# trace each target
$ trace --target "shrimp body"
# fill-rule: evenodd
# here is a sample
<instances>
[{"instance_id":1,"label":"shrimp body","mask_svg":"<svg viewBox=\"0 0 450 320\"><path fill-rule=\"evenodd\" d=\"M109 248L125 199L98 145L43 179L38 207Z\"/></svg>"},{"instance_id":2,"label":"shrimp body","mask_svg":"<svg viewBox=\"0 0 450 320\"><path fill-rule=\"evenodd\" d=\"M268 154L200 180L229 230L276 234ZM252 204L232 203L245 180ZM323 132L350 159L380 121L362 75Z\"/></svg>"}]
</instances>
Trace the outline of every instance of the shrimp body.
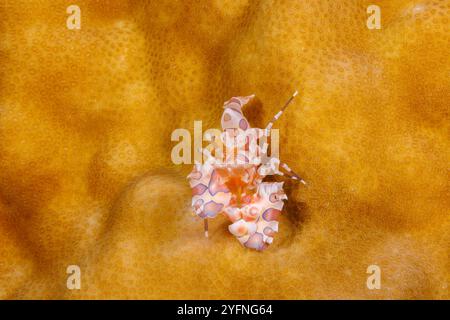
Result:
<instances>
[{"instance_id":1,"label":"shrimp body","mask_svg":"<svg viewBox=\"0 0 450 320\"><path fill-rule=\"evenodd\" d=\"M280 165L287 171L286 175L295 180L305 182L286 165L280 163L279 159L267 156L267 139L274 121L276 121L295 95L294 95L285 106L274 118L265 129L252 128L243 113L242 108L255 96L234 97L224 103L224 111L221 118L222 134L220 138L226 150L223 159L219 159L207 149L202 150L206 158L203 163L196 163L188 177L192 193L192 207L195 214L205 220L205 235L207 235L207 219L214 218L220 213L230 220L229 230L244 247L257 250L263 250L273 242L274 235L278 232L278 220L287 197L283 189L284 182L262 182L267 175L285 175L279 169Z\"/></svg>"}]
</instances>

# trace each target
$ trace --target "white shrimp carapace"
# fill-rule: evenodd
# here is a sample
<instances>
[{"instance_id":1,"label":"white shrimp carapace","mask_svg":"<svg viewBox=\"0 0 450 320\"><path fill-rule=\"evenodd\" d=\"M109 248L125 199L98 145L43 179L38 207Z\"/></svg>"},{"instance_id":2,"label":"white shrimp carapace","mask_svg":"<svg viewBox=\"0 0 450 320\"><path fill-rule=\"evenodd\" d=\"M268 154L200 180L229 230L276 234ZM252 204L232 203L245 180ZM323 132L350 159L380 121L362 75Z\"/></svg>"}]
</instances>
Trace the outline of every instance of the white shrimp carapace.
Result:
<instances>
[{"instance_id":1,"label":"white shrimp carapace","mask_svg":"<svg viewBox=\"0 0 450 320\"><path fill-rule=\"evenodd\" d=\"M264 129L252 128L243 113L242 108L255 96L234 97L224 103L224 111L221 119L222 133L220 140L227 149L221 160L207 149L201 149L205 156L205 162L195 164L193 170L188 176L193 195L192 206L196 215L204 220L205 234L208 238L208 228L207 219L214 218L219 214L225 215L231 222L228 229L245 247L257 250L262 250L272 243L274 235L278 230L278 219L287 197L283 190L283 182L262 182L267 175L285 175L295 180L304 181L285 164L280 162L278 158L267 155L268 146L267 142L274 122L279 118L289 104L297 94L297 92L292 96Z\"/></svg>"}]
</instances>

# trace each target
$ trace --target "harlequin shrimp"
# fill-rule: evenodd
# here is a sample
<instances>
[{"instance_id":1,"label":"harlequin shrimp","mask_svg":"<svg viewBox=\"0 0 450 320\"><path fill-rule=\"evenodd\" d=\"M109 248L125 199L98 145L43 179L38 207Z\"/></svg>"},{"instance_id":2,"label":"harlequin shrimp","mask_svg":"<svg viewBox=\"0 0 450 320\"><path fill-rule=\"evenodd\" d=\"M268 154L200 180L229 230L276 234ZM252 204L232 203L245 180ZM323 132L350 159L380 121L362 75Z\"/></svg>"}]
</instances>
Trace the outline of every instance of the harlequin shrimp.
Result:
<instances>
[{"instance_id":1,"label":"harlequin shrimp","mask_svg":"<svg viewBox=\"0 0 450 320\"><path fill-rule=\"evenodd\" d=\"M208 237L208 219L214 218L219 214L225 215L231 222L228 229L238 240L245 247L257 250L263 250L273 242L273 238L278 229L278 219L287 197L283 190L283 182L263 182L264 178L270 175L283 175L306 184L287 164L281 162L276 156L268 155L269 139L272 127L295 97L297 90L264 129L252 128L243 113L242 108L256 96L234 97L224 103L224 110L221 120L222 133L219 140L225 147L226 151L224 155L205 149L198 150L203 153L205 161L201 163L197 162L188 177L193 196L192 205L195 214L204 220L205 237Z\"/></svg>"}]
</instances>

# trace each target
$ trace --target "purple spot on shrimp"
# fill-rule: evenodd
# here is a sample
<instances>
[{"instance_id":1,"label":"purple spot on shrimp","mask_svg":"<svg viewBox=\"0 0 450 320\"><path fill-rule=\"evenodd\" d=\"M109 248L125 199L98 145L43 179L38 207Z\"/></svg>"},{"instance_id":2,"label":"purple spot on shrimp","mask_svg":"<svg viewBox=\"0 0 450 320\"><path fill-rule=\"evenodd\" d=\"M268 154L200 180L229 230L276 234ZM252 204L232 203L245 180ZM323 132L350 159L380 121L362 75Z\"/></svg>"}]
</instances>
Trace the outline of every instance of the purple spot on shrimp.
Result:
<instances>
[{"instance_id":1,"label":"purple spot on shrimp","mask_svg":"<svg viewBox=\"0 0 450 320\"><path fill-rule=\"evenodd\" d=\"M203 212L205 216L214 217L221 211L224 205L223 204L219 204L213 201L210 201L204 205L204 210Z\"/></svg>"},{"instance_id":2,"label":"purple spot on shrimp","mask_svg":"<svg viewBox=\"0 0 450 320\"><path fill-rule=\"evenodd\" d=\"M244 119L241 119L239 123L239 127L243 130L247 130L248 126L248 122Z\"/></svg>"},{"instance_id":3,"label":"purple spot on shrimp","mask_svg":"<svg viewBox=\"0 0 450 320\"><path fill-rule=\"evenodd\" d=\"M218 173L214 170L211 175L211 178L209 184L209 191L212 196L213 196L219 192L223 192L227 193L230 191L229 190L225 184L220 184L220 177Z\"/></svg>"},{"instance_id":4,"label":"purple spot on shrimp","mask_svg":"<svg viewBox=\"0 0 450 320\"><path fill-rule=\"evenodd\" d=\"M241 104L241 100L240 99L236 97L233 97L228 101L238 103L240 105Z\"/></svg>"},{"instance_id":5,"label":"purple spot on shrimp","mask_svg":"<svg viewBox=\"0 0 450 320\"><path fill-rule=\"evenodd\" d=\"M263 235L259 233L254 233L254 234L249 237L249 238L244 244L245 247L257 250L262 250L266 247L263 241Z\"/></svg>"},{"instance_id":6,"label":"purple spot on shrimp","mask_svg":"<svg viewBox=\"0 0 450 320\"><path fill-rule=\"evenodd\" d=\"M275 231L271 228L269 227L265 227L263 231L263 232L266 236L273 237L275 233Z\"/></svg>"},{"instance_id":7,"label":"purple spot on shrimp","mask_svg":"<svg viewBox=\"0 0 450 320\"><path fill-rule=\"evenodd\" d=\"M239 113L240 114L242 114L240 102L238 101L230 101L229 103L224 106L227 109L229 109Z\"/></svg>"},{"instance_id":8,"label":"purple spot on shrimp","mask_svg":"<svg viewBox=\"0 0 450 320\"><path fill-rule=\"evenodd\" d=\"M223 119L226 123L227 122L231 120L231 117L229 113L225 113L223 117Z\"/></svg>"},{"instance_id":9,"label":"purple spot on shrimp","mask_svg":"<svg viewBox=\"0 0 450 320\"><path fill-rule=\"evenodd\" d=\"M200 184L196 185L196 186L192 188L192 195L202 195L205 191L206 189L207 191L207 187L206 186L202 184Z\"/></svg>"},{"instance_id":10,"label":"purple spot on shrimp","mask_svg":"<svg viewBox=\"0 0 450 320\"><path fill-rule=\"evenodd\" d=\"M266 210L265 210L263 214L262 215L263 219L267 221L278 221L278 218L281 213L281 211L276 209L270 208Z\"/></svg>"}]
</instances>

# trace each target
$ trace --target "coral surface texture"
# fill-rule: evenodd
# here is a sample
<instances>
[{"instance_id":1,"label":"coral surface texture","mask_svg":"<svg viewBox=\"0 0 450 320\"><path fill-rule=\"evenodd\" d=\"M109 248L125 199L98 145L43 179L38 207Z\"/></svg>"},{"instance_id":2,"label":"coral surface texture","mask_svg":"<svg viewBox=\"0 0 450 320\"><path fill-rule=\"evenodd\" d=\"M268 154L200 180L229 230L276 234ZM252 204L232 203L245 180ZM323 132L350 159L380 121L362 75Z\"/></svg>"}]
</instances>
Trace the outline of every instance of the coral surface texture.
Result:
<instances>
[{"instance_id":1,"label":"coral surface texture","mask_svg":"<svg viewBox=\"0 0 450 320\"><path fill-rule=\"evenodd\" d=\"M0 299L446 299L450 299L450 115L450 0L207 0L203 1L151 0L1 0L0 5ZM296 89L299 94L274 127L280 129L280 158L308 182L308 187L289 179L283 184L288 197L280 217L279 232L268 249L262 252L246 249L228 232L226 218L219 217L209 222L209 239L204 238L203 223L191 214L191 191L186 178L193 164L174 164L170 154L177 143L170 138L176 128L189 129L193 141L194 121L202 121L203 130L220 127L223 102L231 97L255 94L257 98L244 108L251 126L264 127ZM71 266L79 266L81 288L73 290L68 284ZM70 28L71 4L79 7L80 28ZM379 289L369 286L373 269L381 276ZM373 28L379 13L379 28Z\"/></svg>"}]
</instances>

